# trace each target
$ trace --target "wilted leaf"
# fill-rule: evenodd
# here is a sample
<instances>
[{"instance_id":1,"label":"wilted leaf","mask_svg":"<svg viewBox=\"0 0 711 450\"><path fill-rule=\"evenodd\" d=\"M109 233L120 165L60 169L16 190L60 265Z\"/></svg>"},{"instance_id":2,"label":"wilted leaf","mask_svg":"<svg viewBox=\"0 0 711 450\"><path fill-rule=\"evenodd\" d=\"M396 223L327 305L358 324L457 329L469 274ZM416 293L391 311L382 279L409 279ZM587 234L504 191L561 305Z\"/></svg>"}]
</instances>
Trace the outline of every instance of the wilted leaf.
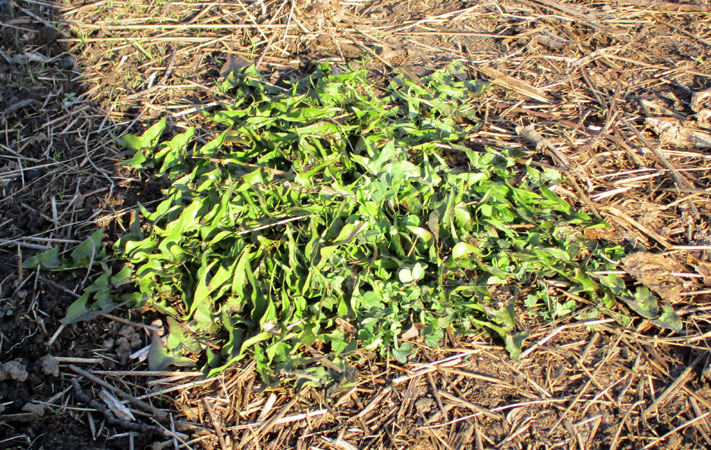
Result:
<instances>
[{"instance_id":1,"label":"wilted leaf","mask_svg":"<svg viewBox=\"0 0 711 450\"><path fill-rule=\"evenodd\" d=\"M680 318L677 314L672 307L667 305L665 306L661 315L658 319L650 321L654 324L660 327L669 329L675 332L679 333L683 331L683 326L682 322Z\"/></svg>"},{"instance_id":2,"label":"wilted leaf","mask_svg":"<svg viewBox=\"0 0 711 450\"><path fill-rule=\"evenodd\" d=\"M410 340L415 339L419 336L419 331L417 327L413 324L409 329L401 334L399 338L402 341L406 341Z\"/></svg>"},{"instance_id":3,"label":"wilted leaf","mask_svg":"<svg viewBox=\"0 0 711 450\"><path fill-rule=\"evenodd\" d=\"M707 149L711 148L711 133L699 130L682 125L677 119L671 118L658 118L646 117L645 124L654 129L662 141L668 145L684 149L692 149L696 148L703 149Z\"/></svg>"},{"instance_id":4,"label":"wilted leaf","mask_svg":"<svg viewBox=\"0 0 711 450\"><path fill-rule=\"evenodd\" d=\"M638 252L626 256L622 261L624 270L635 278L638 282L647 287L656 293L666 301L671 303L675 303L679 301L679 294L683 291L684 287L682 282L679 278L672 275L672 272L685 272L684 266L674 259L664 255L645 252Z\"/></svg>"},{"instance_id":5,"label":"wilted leaf","mask_svg":"<svg viewBox=\"0 0 711 450\"><path fill-rule=\"evenodd\" d=\"M659 311L657 301L654 295L645 287L641 287L636 290L634 299L623 295L619 297L622 300L634 311L641 316L650 319L655 319L659 315Z\"/></svg>"},{"instance_id":6,"label":"wilted leaf","mask_svg":"<svg viewBox=\"0 0 711 450\"><path fill-rule=\"evenodd\" d=\"M355 335L357 331L357 329L347 321L339 317L338 316L335 320L337 326L340 331L345 334L351 335Z\"/></svg>"},{"instance_id":7,"label":"wilted leaf","mask_svg":"<svg viewBox=\"0 0 711 450\"><path fill-rule=\"evenodd\" d=\"M510 355L513 360L518 361L520 356L523 344L525 340L528 336L528 333L524 332L518 333L512 333L506 334L505 338L505 342L506 348Z\"/></svg>"},{"instance_id":8,"label":"wilted leaf","mask_svg":"<svg viewBox=\"0 0 711 450\"><path fill-rule=\"evenodd\" d=\"M688 263L703 277L703 281L705 286L711 286L711 262L705 261L695 258L690 257Z\"/></svg>"}]
</instances>

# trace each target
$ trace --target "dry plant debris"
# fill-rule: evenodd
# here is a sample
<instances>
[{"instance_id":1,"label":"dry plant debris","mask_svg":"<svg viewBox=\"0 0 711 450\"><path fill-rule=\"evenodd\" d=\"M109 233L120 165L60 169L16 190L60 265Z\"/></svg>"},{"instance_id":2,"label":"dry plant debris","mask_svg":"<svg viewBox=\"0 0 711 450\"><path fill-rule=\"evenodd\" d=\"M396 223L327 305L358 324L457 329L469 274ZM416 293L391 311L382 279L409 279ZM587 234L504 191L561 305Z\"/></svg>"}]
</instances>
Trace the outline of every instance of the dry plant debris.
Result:
<instances>
[{"instance_id":1,"label":"dry plant debris","mask_svg":"<svg viewBox=\"0 0 711 450\"><path fill-rule=\"evenodd\" d=\"M711 393L709 389L710 211L710 150L702 145L708 130L708 100L703 95L711 86L711 23L706 2L621 0L616 2L545 0L455 1L249 2L106 2L57 4L16 0L3 9L0 51L0 296L2 300L2 362L23 358L29 373L28 381L2 380L2 446L91 449L93 437L104 447L124 448L154 443L154 448L410 448L701 448L711 447ZM686 334L662 334L642 319L624 329L603 322L588 329L567 321L545 325L527 317L520 318L532 332L521 363L513 363L497 345L448 338L440 349L426 349L420 365L374 360L360 369L358 382L348 391L265 391L249 365L198 383L190 373L147 373L138 356L123 364L100 344L108 335L118 340L120 327L112 317L90 325L72 325L53 338L64 310L85 280L85 274L64 277L18 268L27 253L57 245L76 245L92 232L98 218L113 225L138 197L149 203L161 187L152 180L139 180L112 167L122 156L106 135L134 132L150 118L169 115L178 130L193 125L190 113L226 101L214 88L224 63L243 60L257 65L276 82L314 61L346 61L366 55L374 70L386 75L395 66L418 75L452 60L462 61L494 86L476 107L487 123L471 137L480 146L524 149L541 165L569 164L566 198L614 226L604 237L656 255L637 281L652 277L673 292ZM136 400L155 402L174 411L158 436L125 429L99 412L87 412L66 380L79 375L85 392L104 383ZM46 343L60 364L60 379L46 375L32 360L47 354ZM515 130L531 125L543 141L525 142ZM132 414L143 424L152 424L145 410L131 403ZM92 380L69 369L68 364L84 365ZM42 419L30 411L38 401L45 405ZM671 141L657 125L675 126Z\"/></svg>"}]
</instances>

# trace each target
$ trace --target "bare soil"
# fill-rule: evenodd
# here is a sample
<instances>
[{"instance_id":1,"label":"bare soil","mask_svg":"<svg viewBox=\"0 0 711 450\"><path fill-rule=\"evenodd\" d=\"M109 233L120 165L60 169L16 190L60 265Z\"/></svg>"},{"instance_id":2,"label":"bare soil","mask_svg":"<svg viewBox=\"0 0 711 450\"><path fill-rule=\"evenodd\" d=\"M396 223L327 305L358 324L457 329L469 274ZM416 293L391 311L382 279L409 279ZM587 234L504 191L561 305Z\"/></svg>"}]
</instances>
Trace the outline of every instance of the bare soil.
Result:
<instances>
[{"instance_id":1,"label":"bare soil","mask_svg":"<svg viewBox=\"0 0 711 450\"><path fill-rule=\"evenodd\" d=\"M711 371L709 367L711 292L711 169L711 141L705 145L711 102L699 96L711 87L711 11L704 1L636 1L597 2L578 0L429 1L360 1L168 2L136 1L43 3L16 0L0 11L0 364L17 362L0 383L0 447L29 449L188 448L457 449L461 448L702 449L711 447ZM161 197L162 181L138 176L116 165L125 155L114 138L143 129L165 115L174 131L196 124L205 138L214 132L193 113L227 100L213 89L227 70L253 62L275 82L325 60L340 63L366 59L375 76L385 79L397 69L418 75L458 59L475 77L491 84L476 108L485 125L471 137L472 145L520 148L539 164L557 167L569 178L561 192L572 203L613 226L606 234L588 237L612 240L643 253L644 264L619 269L672 304L684 322L685 334L673 334L638 318L625 328L608 320L586 328L573 318L545 325L521 309L519 327L530 332L521 362L512 361L499 343L484 335L464 340L450 335L438 350L420 346L417 359L404 366L373 355L359 365L356 384L293 392L287 387L265 389L249 361L209 381L186 373L147 374L147 363L130 355L150 343L149 327L161 328L160 317L150 311L125 311L63 328L59 319L97 271L51 272L22 270L21 262L51 245L67 249L101 227L108 229L107 245L121 233L138 201L147 204ZM116 419L99 399L107 387L130 397L135 421ZM47 355L55 356L56 368L46 364ZM85 396L78 394L72 380L78 381Z\"/></svg>"}]
</instances>

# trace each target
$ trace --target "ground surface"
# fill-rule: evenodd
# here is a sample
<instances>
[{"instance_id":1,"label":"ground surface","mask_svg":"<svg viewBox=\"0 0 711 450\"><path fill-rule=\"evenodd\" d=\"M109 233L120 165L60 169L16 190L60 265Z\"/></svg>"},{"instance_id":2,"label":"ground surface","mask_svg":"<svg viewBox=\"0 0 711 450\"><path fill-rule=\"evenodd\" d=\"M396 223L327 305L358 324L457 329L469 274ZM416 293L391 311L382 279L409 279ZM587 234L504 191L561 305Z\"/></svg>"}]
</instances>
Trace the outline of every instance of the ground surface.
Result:
<instances>
[{"instance_id":1,"label":"ground surface","mask_svg":"<svg viewBox=\"0 0 711 450\"><path fill-rule=\"evenodd\" d=\"M711 14L705 2L507 0L503 1L313 2L299 0L255 2L11 2L0 15L0 363L5 363L0 384L0 448L108 448L392 448L711 448L711 383L708 378L711 294L711 201L711 140L707 135L711 102L698 94L711 87ZM417 364L400 365L374 356L361 364L356 386L299 392L263 389L249 363L206 381L188 374L146 373L147 365L129 355L149 343L148 327L161 328L160 316L133 311L62 328L59 319L95 273L83 271L48 273L22 269L20 262L49 245L67 248L105 225L109 241L120 233L137 201L148 203L160 197L160 180L143 179L114 165L125 156L113 138L146 128L155 118L167 116L174 131L197 124L206 136L213 132L190 113L226 99L213 90L224 72L252 61L275 82L323 60L338 62L367 58L375 76L386 78L397 67L417 74L459 59L469 68L471 76L491 83L476 109L486 123L471 139L474 145L524 149L537 161L567 172L567 200L614 226L604 237L643 252L647 276L627 266L624 271L672 303L684 322L685 335L666 332L638 318L627 329L609 321L588 328L571 319L547 325L522 313L519 326L530 332L520 364L486 336L467 340L447 339L439 349L421 348ZM99 402L103 384L131 397L136 422L114 420ZM80 382L82 394L72 386L72 378Z\"/></svg>"}]
</instances>

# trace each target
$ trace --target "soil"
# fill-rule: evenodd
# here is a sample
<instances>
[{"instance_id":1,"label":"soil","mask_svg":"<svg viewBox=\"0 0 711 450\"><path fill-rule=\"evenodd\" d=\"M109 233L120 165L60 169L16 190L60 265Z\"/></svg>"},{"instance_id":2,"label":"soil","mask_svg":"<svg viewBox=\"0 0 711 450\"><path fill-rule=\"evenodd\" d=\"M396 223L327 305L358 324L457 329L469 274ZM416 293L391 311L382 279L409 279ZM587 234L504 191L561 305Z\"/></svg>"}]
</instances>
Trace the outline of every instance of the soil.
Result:
<instances>
[{"instance_id":1,"label":"soil","mask_svg":"<svg viewBox=\"0 0 711 450\"><path fill-rule=\"evenodd\" d=\"M149 311L115 311L113 316L62 327L64 312L99 271L34 271L22 268L22 260L56 245L64 252L102 226L107 228L106 246L122 232L135 205L160 199L161 181L136 175L114 164L125 156L113 137L145 129L155 118L226 99L215 88L225 64L257 61L274 82L321 61L369 57L374 74L385 78L394 67L417 74L458 59L473 66L472 73L493 85L476 109L488 122L472 139L472 146L508 146L524 150L540 164L560 167L558 158L540 142L525 142L515 128L533 123L574 168L568 175L580 185L567 185L569 201L614 225L605 238L629 246L667 253L688 271L674 305L682 314L689 342L637 320L628 330L606 323L593 330L576 326L574 321L548 324L521 314L522 327L532 332L527 344L542 343L528 358L517 364L490 338L446 341L440 349L420 349L424 363L462 354L453 365L441 364L430 374L398 382L398 378L415 372L417 365L401 367L373 356L360 362L358 384L347 389L267 390L247 363L210 382L186 386L150 400L171 413L191 448L418 448L711 448L711 388L708 369L709 253L709 148L676 150L646 128L642 100L661 106L663 114L687 123L696 120L690 106L693 93L711 88L711 24L705 2L614 2L514 0L496 3L422 0L413 2L377 1L346 7L336 2L253 2L216 5L171 6L169 2L115 2L114 9L87 3L0 2L0 364L14 363L0 370L0 448L75 449L171 448L178 443L151 429L133 430L76 398L71 379L80 379L85 392L97 400L102 388L71 369L145 371L145 362L127 356L151 343L145 327L160 317ZM228 27L148 37L156 41L142 46L143 32L120 27L159 15L181 24L222 24ZM136 396L154 391L147 377L110 378L110 384ZM204 139L215 132L190 114L174 114L169 122L173 130L197 124ZM254 427L261 412L272 418L275 410L284 416L313 413L308 420ZM681 187L648 142L691 181ZM655 170L649 179L626 183L637 171ZM277 26L298 21L292 40ZM59 359L58 372L44 364L48 354ZM685 254L674 245L701 248ZM251 16L259 26L243 30L235 25L250 25ZM647 143L637 137L632 128L643 130ZM145 426L154 424L143 414L138 421ZM275 397L274 407L264 408L269 396ZM117 343L125 337L129 351Z\"/></svg>"},{"instance_id":2,"label":"soil","mask_svg":"<svg viewBox=\"0 0 711 450\"><path fill-rule=\"evenodd\" d=\"M97 226L92 220L96 211L105 210L109 181L86 168L88 164L85 134L91 130L75 128L72 120L83 114L96 114L98 110L87 109L81 100L85 87L77 80L80 71L75 58L58 40L61 36L58 31L32 19L18 10L0 12L1 33L0 84L1 171L0 186L0 311L0 363L15 361L28 373L25 380L7 379L0 381L0 448L91 449L128 448L128 435L106 438L102 435L93 436L80 406L68 401L69 380L63 375L45 373L40 360L47 355L83 358L93 354L106 338L117 336L117 328L101 322L77 324L66 328L53 339L67 308L75 299L84 276L76 273L42 273L21 269L21 262L44 247L48 248L56 242L83 240ZM23 8L40 17L53 21L52 9L24 3ZM28 405L41 405L38 413L27 413ZM138 447L150 441L138 439Z\"/></svg>"}]
</instances>

